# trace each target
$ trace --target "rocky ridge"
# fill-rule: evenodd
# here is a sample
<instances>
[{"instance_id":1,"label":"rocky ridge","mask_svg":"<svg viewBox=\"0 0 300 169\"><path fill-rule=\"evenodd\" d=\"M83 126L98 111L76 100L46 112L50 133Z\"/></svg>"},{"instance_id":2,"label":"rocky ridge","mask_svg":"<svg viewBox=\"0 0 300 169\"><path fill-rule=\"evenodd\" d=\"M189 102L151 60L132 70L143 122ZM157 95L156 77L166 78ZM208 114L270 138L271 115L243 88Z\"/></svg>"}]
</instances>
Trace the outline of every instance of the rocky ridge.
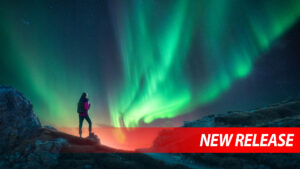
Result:
<instances>
[{"instance_id":1,"label":"rocky ridge","mask_svg":"<svg viewBox=\"0 0 300 169\"><path fill-rule=\"evenodd\" d=\"M206 116L201 119L189 122L184 122L183 127L300 127L300 97L297 97L258 109L247 111L230 111L226 113ZM187 153L185 154L176 154L183 160L188 161L192 164L207 165L211 167L218 168L243 169L254 169L259 168L264 169L268 169L275 168L273 169L292 168L299 168L298 163L300 159L300 154L271 154L273 153L265 154L225 154L203 153ZM176 135L172 133L174 131L161 131L163 133L156 138L151 149L155 149L155 147L164 145L169 146L173 146L165 143L170 143L170 140L177 140Z\"/></svg>"},{"instance_id":2,"label":"rocky ridge","mask_svg":"<svg viewBox=\"0 0 300 169\"><path fill-rule=\"evenodd\" d=\"M143 154L139 154L131 152L114 149L100 144L100 140L97 135L93 134L86 138L81 138L61 132L50 126L42 126L37 116L33 110L33 106L21 93L10 87L0 86L0 169L38 169L59 168L63 169L67 168L71 168L75 169L80 168L114 168L118 169L127 168L138 168L142 169L151 168L163 168L185 169L186 167L179 165L169 165Z\"/></svg>"}]
</instances>

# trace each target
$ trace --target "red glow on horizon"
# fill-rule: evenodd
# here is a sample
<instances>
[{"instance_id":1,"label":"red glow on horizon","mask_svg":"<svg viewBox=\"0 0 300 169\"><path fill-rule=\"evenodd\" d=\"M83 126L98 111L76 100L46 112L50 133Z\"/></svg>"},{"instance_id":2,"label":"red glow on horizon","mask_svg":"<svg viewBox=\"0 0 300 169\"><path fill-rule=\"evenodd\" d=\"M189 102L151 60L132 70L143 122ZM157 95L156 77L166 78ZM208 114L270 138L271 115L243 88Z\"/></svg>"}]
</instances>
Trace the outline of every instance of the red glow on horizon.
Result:
<instances>
[{"instance_id":1,"label":"red glow on horizon","mask_svg":"<svg viewBox=\"0 0 300 169\"><path fill-rule=\"evenodd\" d=\"M117 149L125 150L129 150L134 151L132 150L147 148L151 147L154 140L162 129L163 128L124 128L104 127L96 127L98 128L93 128L92 132L98 135L102 145L104 145ZM74 127L72 128L58 128L58 130L72 135L79 136L78 128ZM88 135L88 129L83 127L82 132L83 130L82 137L87 137Z\"/></svg>"}]
</instances>

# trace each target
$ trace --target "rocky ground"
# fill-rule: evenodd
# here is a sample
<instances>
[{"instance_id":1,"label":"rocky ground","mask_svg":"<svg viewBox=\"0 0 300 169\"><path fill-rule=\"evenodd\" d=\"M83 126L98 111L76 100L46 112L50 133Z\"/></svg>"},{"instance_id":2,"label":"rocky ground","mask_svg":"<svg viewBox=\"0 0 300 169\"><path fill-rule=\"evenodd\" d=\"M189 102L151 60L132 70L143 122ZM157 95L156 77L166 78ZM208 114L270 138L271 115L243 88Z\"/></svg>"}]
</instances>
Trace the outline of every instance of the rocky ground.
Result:
<instances>
[{"instance_id":1,"label":"rocky ground","mask_svg":"<svg viewBox=\"0 0 300 169\"><path fill-rule=\"evenodd\" d=\"M207 116L199 120L194 121L190 122L185 122L183 127L300 127L300 95L299 97L293 98L271 105L261 108L245 112L241 111L230 111L226 113Z\"/></svg>"},{"instance_id":2,"label":"rocky ground","mask_svg":"<svg viewBox=\"0 0 300 169\"><path fill-rule=\"evenodd\" d=\"M101 145L98 137L94 134L88 138L81 138L61 132L50 126L42 126L37 116L33 111L33 106L23 95L12 88L0 86L0 169L13 168L29 168L27 169L44 168L88 168L137 168L141 169L146 168L157 169L172 168L176 169L193 168L226 168L247 169L258 168L262 169L273 168L299 168L300 154L196 154L145 154L122 151ZM185 122L183 127L258 127L262 126L267 127L300 127L300 99L296 98L287 100L283 102L247 112L232 111L222 114L208 116L192 122ZM163 143L166 135L155 140L154 145Z\"/></svg>"},{"instance_id":3,"label":"rocky ground","mask_svg":"<svg viewBox=\"0 0 300 169\"><path fill-rule=\"evenodd\" d=\"M295 98L289 99L276 104L271 105L261 108L245 112L241 111L230 111L226 113L207 116L199 120L184 123L183 127L300 127L300 96ZM189 161L190 164L197 165L204 165L217 168L244 169L254 169L258 168L263 169L268 169L299 168L300 154L229 154L219 154L207 153L203 154L197 153L193 153L189 154L172 154L181 157L180 159L184 161ZM158 137L154 142L152 149L155 149L155 145L162 145L170 139L172 140L176 140L176 138L168 138L168 130L163 135ZM170 136L174 137L174 134L169 134Z\"/></svg>"},{"instance_id":4,"label":"rocky ground","mask_svg":"<svg viewBox=\"0 0 300 169\"><path fill-rule=\"evenodd\" d=\"M119 150L104 146L99 144L100 140L95 134L87 138L81 138L57 131L56 129L50 126L42 126L38 118L34 112L32 104L20 93L13 88L0 86L0 169L9 169L13 168L18 169L34 169L59 168L63 169L70 168L76 169L83 168L112 168L117 169L128 168L137 168L141 169L152 168L168 168L183 169L188 168L182 165L167 164L159 160L156 160L144 154L141 154Z\"/></svg>"}]
</instances>

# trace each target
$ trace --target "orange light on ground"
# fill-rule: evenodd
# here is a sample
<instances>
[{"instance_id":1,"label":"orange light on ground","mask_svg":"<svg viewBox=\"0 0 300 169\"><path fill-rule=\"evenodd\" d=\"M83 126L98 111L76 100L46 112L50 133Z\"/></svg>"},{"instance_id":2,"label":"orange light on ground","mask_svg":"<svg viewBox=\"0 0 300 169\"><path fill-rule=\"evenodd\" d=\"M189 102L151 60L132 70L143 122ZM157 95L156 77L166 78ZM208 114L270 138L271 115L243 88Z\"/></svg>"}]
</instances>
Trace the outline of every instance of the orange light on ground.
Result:
<instances>
[{"instance_id":1,"label":"orange light on ground","mask_svg":"<svg viewBox=\"0 0 300 169\"><path fill-rule=\"evenodd\" d=\"M151 147L154 139L156 138L158 134L162 129L163 128L125 128L103 127L96 127L98 128L93 128L93 132L100 138L102 144L113 148L125 150L133 150L147 148ZM79 136L78 128L74 127L75 128L58 128L58 130L63 132L77 136ZM87 128L83 128L83 137L87 137L88 135L88 130Z\"/></svg>"}]
</instances>

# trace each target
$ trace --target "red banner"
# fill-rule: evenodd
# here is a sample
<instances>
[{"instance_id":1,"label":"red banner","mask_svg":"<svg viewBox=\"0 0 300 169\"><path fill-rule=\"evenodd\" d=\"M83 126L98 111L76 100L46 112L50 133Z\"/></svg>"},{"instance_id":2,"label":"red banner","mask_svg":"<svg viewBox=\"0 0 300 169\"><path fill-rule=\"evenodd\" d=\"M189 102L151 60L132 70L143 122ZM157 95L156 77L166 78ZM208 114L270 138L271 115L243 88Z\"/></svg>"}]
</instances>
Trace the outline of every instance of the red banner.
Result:
<instances>
[{"instance_id":1,"label":"red banner","mask_svg":"<svg viewBox=\"0 0 300 169\"><path fill-rule=\"evenodd\" d=\"M154 142L153 147L146 151L150 152L173 153L300 153L300 128L248 128L244 127L242 128L178 128L169 130L169 132L162 132Z\"/></svg>"},{"instance_id":2,"label":"red banner","mask_svg":"<svg viewBox=\"0 0 300 169\"><path fill-rule=\"evenodd\" d=\"M218 127L208 128L202 127L204 128L97 128L93 130L100 138L102 144L115 148L126 150L134 150L134 152L155 153L300 153L300 128L266 127ZM65 128L64 132L68 132Z\"/></svg>"}]
</instances>

